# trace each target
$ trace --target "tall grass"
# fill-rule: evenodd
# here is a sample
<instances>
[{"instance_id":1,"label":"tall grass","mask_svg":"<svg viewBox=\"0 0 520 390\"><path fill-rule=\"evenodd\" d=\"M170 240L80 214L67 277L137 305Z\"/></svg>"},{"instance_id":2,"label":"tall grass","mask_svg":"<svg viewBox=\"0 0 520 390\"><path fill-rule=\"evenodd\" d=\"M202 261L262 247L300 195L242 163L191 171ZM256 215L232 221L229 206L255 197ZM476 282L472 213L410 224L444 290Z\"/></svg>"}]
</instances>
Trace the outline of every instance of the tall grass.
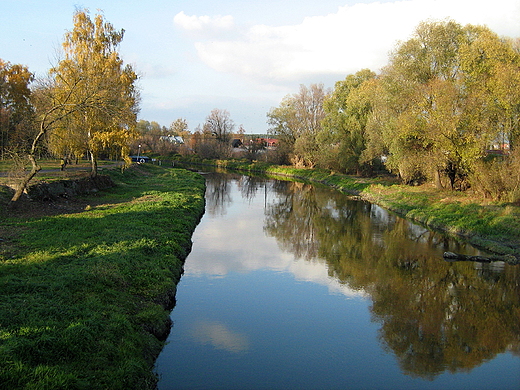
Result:
<instances>
[{"instance_id":1,"label":"tall grass","mask_svg":"<svg viewBox=\"0 0 520 390\"><path fill-rule=\"evenodd\" d=\"M163 345L162 337L169 331L168 321L176 283L181 273L182 262L190 248L192 233L204 209L204 179L195 173L146 165L138 170L110 173L119 186L92 199L93 206L84 212L20 221L14 218L1 221L19 233L12 244L16 247L15 256L0 256L0 385L7 389L145 389L154 387L156 379L152 371L153 362Z\"/></svg>"}]
</instances>

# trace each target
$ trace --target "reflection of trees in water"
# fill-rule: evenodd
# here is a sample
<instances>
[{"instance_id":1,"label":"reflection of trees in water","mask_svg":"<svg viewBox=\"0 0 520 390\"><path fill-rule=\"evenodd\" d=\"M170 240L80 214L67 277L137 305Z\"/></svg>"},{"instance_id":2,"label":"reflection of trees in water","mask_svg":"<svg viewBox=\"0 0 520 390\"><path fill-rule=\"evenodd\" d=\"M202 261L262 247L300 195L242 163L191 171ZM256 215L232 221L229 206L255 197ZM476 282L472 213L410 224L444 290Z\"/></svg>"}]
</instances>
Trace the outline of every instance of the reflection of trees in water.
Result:
<instances>
[{"instance_id":1,"label":"reflection of trees in water","mask_svg":"<svg viewBox=\"0 0 520 390\"><path fill-rule=\"evenodd\" d=\"M226 215L226 208L232 201L229 189L229 178L228 176L216 173L207 174L206 181L206 211L211 215Z\"/></svg>"},{"instance_id":2,"label":"reflection of trees in water","mask_svg":"<svg viewBox=\"0 0 520 390\"><path fill-rule=\"evenodd\" d=\"M343 194L300 183L275 181L267 182L262 178L233 175L243 199L251 200L256 196L276 194L276 200L270 195L267 204L264 229L268 235L276 237L281 248L292 253L298 258L311 259L319 258L327 260L330 274L355 289L362 289L371 294L373 320L381 323L380 336L384 345L396 355L403 371L410 375L431 378L445 371L468 371L501 352L509 351L518 354L520 350L520 282L519 267L466 263L448 263L442 260L442 252L449 251L464 253L472 250L464 245L399 218L378 207L365 202L353 201ZM211 175L207 181L207 211L212 214L225 214L227 206L231 203L229 176Z\"/></svg>"},{"instance_id":3,"label":"reflection of trees in water","mask_svg":"<svg viewBox=\"0 0 520 390\"><path fill-rule=\"evenodd\" d=\"M519 313L520 309L518 281L518 269L512 268L502 273L494 283L481 277L472 264L463 263L447 264L435 258L427 257L416 258L413 267L404 267L390 258L386 257L379 259L382 272L374 273L384 275L371 289L374 319L382 323L381 336L387 345L398 357L403 370L411 374L431 377L446 370L453 371L467 371L511 347L517 349L520 345Z\"/></svg>"},{"instance_id":4,"label":"reflection of trees in water","mask_svg":"<svg viewBox=\"0 0 520 390\"><path fill-rule=\"evenodd\" d=\"M276 237L281 249L292 253L299 258L303 258L308 260L316 257L318 252L319 244L316 238L316 227L314 221L317 215L321 212L319 202L315 196L316 194L313 187L302 183L292 182L286 182L286 193L279 193L278 201L274 204L269 204L266 210L266 219L264 229L267 234Z\"/></svg>"},{"instance_id":5,"label":"reflection of trees in water","mask_svg":"<svg viewBox=\"0 0 520 390\"><path fill-rule=\"evenodd\" d=\"M279 194L276 203L269 205L266 211L265 232L277 238L281 247L300 258L309 259L320 257L328 261L330 273L353 288L362 289L371 294L373 319L381 324L380 334L382 342L396 355L404 372L410 375L432 378L446 370L453 372L470 370L499 353L520 350L520 282L519 267L507 266L500 268L488 264L476 266L472 263L447 263L442 258L442 251L471 252L471 248L392 215L377 206L349 199L345 195L299 183L286 183L287 192Z\"/></svg>"},{"instance_id":6,"label":"reflection of trees in water","mask_svg":"<svg viewBox=\"0 0 520 390\"><path fill-rule=\"evenodd\" d=\"M237 174L232 174L212 173L207 175L206 180L206 209L210 215L225 215L228 207L232 202L230 191L231 187L230 182L234 181L236 184L242 197L250 202L261 192L263 197L269 188L273 187L272 182L267 179L259 177L254 177Z\"/></svg>"},{"instance_id":7,"label":"reflection of trees in water","mask_svg":"<svg viewBox=\"0 0 520 390\"><path fill-rule=\"evenodd\" d=\"M237 181L237 185L240 192L243 198L251 202L259 192L260 189L266 191L266 187L268 180L259 177L247 176L241 176Z\"/></svg>"}]
</instances>

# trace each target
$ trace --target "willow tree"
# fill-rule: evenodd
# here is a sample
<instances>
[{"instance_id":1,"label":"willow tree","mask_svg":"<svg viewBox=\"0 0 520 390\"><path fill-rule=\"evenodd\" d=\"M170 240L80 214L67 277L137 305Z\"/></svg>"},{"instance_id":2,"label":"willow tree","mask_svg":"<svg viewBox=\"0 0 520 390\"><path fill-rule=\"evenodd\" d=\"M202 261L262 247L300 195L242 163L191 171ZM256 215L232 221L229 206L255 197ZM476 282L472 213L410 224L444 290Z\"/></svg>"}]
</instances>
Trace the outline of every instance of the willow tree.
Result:
<instances>
[{"instance_id":1,"label":"willow tree","mask_svg":"<svg viewBox=\"0 0 520 390\"><path fill-rule=\"evenodd\" d=\"M298 93L285 96L282 101L279 107L272 108L267 115L270 128L269 132L280 140L282 147L285 147L292 152L291 160L296 165L313 167L317 164L319 152L318 142L316 138L321 129L322 122L325 117L325 112L323 108L323 103L328 95L328 91L324 88L323 84L311 84L310 87L301 84Z\"/></svg>"},{"instance_id":2,"label":"willow tree","mask_svg":"<svg viewBox=\"0 0 520 390\"><path fill-rule=\"evenodd\" d=\"M374 96L374 114L369 123L369 137L377 140L382 146L378 153L388 155L387 166L400 174L403 180L407 182L422 178L433 179L440 185L440 174L450 167L460 167L459 150L449 142L458 142L461 109L459 105L461 100L457 97L459 76L458 52L463 31L461 26L452 21L444 22L423 23L418 26L412 38L400 44L391 56L389 65L384 69L378 82L378 91ZM372 144L368 149L374 148Z\"/></svg>"},{"instance_id":3,"label":"willow tree","mask_svg":"<svg viewBox=\"0 0 520 390\"><path fill-rule=\"evenodd\" d=\"M371 81L376 77L375 73L367 69L348 76L344 80L336 82L334 90L324 101L325 118L322 124L322 129L317 138L321 150L320 157L320 164L327 168L339 169L348 173L361 173L363 164L361 160L362 154L365 149L365 130L368 118L371 112L370 89Z\"/></svg>"},{"instance_id":4,"label":"willow tree","mask_svg":"<svg viewBox=\"0 0 520 390\"><path fill-rule=\"evenodd\" d=\"M92 21L87 10L78 10L74 15L74 28L65 34L63 45L64 57L50 72L55 81L54 93L57 100L75 108L51 135L50 143L57 151L69 145L73 145L73 149L77 151L81 145L90 157L93 177L97 174L97 159L102 151L113 153L117 150L120 158L128 162L128 157L130 141L134 138L139 96L135 83L138 77L130 65L124 65L117 50L123 38L124 30L118 31L98 13Z\"/></svg>"},{"instance_id":5,"label":"willow tree","mask_svg":"<svg viewBox=\"0 0 520 390\"><path fill-rule=\"evenodd\" d=\"M378 81L378 92L374 96L374 113L367 128L371 153L386 153L388 157L387 167L398 172L407 183L419 179L433 180L439 188L445 186L447 179L452 188L463 185L476 164L483 156L485 151L505 128L511 129L511 112L505 108L516 105L515 87L506 88L514 79L515 55L500 38L485 27L462 26L452 21L420 23L411 39L400 44L391 56L389 65L384 69ZM380 149L374 148L374 141L379 143Z\"/></svg>"},{"instance_id":6,"label":"willow tree","mask_svg":"<svg viewBox=\"0 0 520 390\"><path fill-rule=\"evenodd\" d=\"M475 26L468 30L466 43L461 49L461 67L464 72L469 106L467 123L472 127L480 129L482 133L490 135L490 149L500 149L492 154L482 157L472 169L470 177L472 186L487 197L491 197L497 200L506 199L516 203L520 198L520 62L520 42L498 37L495 33L483 27Z\"/></svg>"}]
</instances>

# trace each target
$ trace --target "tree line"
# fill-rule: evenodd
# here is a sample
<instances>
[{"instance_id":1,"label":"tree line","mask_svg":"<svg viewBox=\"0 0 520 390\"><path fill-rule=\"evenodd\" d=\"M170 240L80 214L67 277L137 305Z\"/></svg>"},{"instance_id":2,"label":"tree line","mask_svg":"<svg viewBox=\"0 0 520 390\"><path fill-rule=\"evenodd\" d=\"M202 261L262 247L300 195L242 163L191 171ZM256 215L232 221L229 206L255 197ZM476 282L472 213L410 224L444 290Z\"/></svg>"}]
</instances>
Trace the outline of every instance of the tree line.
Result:
<instances>
[{"instance_id":1,"label":"tree line","mask_svg":"<svg viewBox=\"0 0 520 390\"><path fill-rule=\"evenodd\" d=\"M388 63L378 74L365 68L337 82L332 90L326 90L322 84L302 85L297 93L288 95L266 114L270 135L278 140L276 149L265 152L259 144L251 143L241 156L251 159L263 158L274 163L328 169L349 174L368 175L387 170L399 176L405 184L432 182L439 188L462 190L471 188L488 197L513 201L520 199L520 68L520 39L502 38L484 26L462 25L450 20L422 22L410 39L399 43L390 55ZM230 145L233 138L245 138L242 125L237 129L227 110L214 109L191 134L186 119L178 118L167 129L155 122L137 121L139 106L138 75L132 67L124 64L117 51L125 30L117 30L98 13L92 20L87 10L79 9L74 13L74 28L65 34L62 58L45 79L36 80L28 68L0 60L0 155L23 164L30 160L32 170L20 178L16 199L40 168L36 159L44 153L62 158L65 162L87 155L91 162L93 175L97 174L97 158L106 157L130 162L129 154L142 149L160 155L194 153L204 158L233 158ZM180 145L171 142L171 135L183 137L186 142Z\"/></svg>"},{"instance_id":2,"label":"tree line","mask_svg":"<svg viewBox=\"0 0 520 390\"><path fill-rule=\"evenodd\" d=\"M314 84L309 87L302 85L297 93L287 96L267 114L271 133L280 139L287 151L287 161L300 166L319 167L354 174L370 174L383 166L409 184L430 182L441 188L463 190L471 187L487 197L517 201L520 196L520 40L500 37L486 27L469 25L462 26L451 20L421 23L409 40L399 43L389 57L389 61L379 74L366 69L357 72L336 83L333 91L328 91L320 84Z\"/></svg>"},{"instance_id":3,"label":"tree line","mask_svg":"<svg viewBox=\"0 0 520 390\"><path fill-rule=\"evenodd\" d=\"M158 122L141 120L137 123L138 137L132 144L132 150L138 150L139 144L143 149L146 154L169 158L179 155L194 155L202 159L224 159L240 157L252 160L258 158L260 151L265 150L264 146L252 141L267 135L247 134L243 125L236 126L228 110L215 108L206 117L204 122L196 126L192 133L189 129L187 119L179 118L172 122L169 127L161 126ZM238 154L234 146L242 146Z\"/></svg>"}]
</instances>

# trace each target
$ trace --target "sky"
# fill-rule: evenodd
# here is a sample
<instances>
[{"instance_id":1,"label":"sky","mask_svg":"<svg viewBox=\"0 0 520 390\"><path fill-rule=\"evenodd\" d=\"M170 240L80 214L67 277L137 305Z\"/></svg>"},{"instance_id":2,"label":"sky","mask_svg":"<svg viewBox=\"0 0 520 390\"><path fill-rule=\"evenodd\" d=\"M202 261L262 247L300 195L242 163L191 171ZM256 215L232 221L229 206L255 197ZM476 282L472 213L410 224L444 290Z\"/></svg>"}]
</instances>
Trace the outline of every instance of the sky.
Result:
<instances>
[{"instance_id":1,"label":"sky","mask_svg":"<svg viewBox=\"0 0 520 390\"><path fill-rule=\"evenodd\" d=\"M140 75L138 84L141 95L139 119L156 122L167 127L178 118L186 118L191 131L202 124L213 109L227 110L237 127L242 125L247 133L266 133L268 128L266 121L269 110L279 105L284 96L298 92L300 84L322 83L326 88L333 88L335 83L366 67L378 73L388 62L388 56L398 42L409 39L420 22L451 19L461 24L485 25L501 36L520 37L520 0L379 0L159 0L0 0L0 58L13 64L23 64L39 77L45 76L50 68L57 64L65 31L73 29L72 16L77 7L89 9L92 19L99 11L117 30L124 29L125 35L119 50L124 62L133 66Z\"/></svg>"}]
</instances>

